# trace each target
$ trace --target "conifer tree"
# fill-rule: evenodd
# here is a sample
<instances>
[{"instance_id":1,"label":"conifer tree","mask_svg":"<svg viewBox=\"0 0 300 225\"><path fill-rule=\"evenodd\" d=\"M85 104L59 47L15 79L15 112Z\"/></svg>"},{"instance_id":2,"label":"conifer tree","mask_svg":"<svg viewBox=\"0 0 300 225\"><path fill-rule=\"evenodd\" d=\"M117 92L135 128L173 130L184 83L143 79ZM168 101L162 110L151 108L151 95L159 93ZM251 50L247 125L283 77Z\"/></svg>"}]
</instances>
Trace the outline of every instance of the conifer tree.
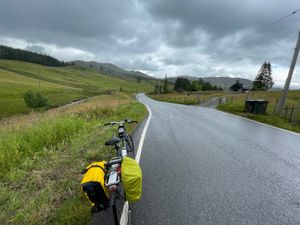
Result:
<instances>
[{"instance_id":1,"label":"conifer tree","mask_svg":"<svg viewBox=\"0 0 300 225\"><path fill-rule=\"evenodd\" d=\"M272 71L270 62L264 62L259 71L254 82L253 81L252 88L254 90L267 90L271 88L274 84L272 76Z\"/></svg>"},{"instance_id":2,"label":"conifer tree","mask_svg":"<svg viewBox=\"0 0 300 225\"><path fill-rule=\"evenodd\" d=\"M167 76L166 74L164 81L163 88L163 92L164 94L169 93L169 89L168 84Z\"/></svg>"}]
</instances>

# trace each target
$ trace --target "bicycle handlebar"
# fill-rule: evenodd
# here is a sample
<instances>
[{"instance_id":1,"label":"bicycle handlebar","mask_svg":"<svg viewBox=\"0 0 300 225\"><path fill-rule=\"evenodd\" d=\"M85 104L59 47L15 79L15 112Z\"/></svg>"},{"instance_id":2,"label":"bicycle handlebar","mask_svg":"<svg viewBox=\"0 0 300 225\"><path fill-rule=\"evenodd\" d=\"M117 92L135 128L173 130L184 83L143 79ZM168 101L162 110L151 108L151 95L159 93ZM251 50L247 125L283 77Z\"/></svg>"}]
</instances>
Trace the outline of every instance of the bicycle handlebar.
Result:
<instances>
[{"instance_id":1,"label":"bicycle handlebar","mask_svg":"<svg viewBox=\"0 0 300 225\"><path fill-rule=\"evenodd\" d=\"M136 121L128 119L125 119L121 121L114 121L107 123L104 124L104 126L113 125L117 124L132 123L138 123L138 121Z\"/></svg>"}]
</instances>

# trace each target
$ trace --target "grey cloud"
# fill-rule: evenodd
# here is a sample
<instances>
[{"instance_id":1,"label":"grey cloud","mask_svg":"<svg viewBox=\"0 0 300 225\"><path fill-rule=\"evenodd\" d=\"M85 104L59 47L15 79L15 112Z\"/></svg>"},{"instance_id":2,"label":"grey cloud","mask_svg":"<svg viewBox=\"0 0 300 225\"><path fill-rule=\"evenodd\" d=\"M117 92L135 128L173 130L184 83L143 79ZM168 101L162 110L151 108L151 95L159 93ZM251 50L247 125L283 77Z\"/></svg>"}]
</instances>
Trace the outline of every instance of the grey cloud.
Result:
<instances>
[{"instance_id":1,"label":"grey cloud","mask_svg":"<svg viewBox=\"0 0 300 225\"><path fill-rule=\"evenodd\" d=\"M41 46L37 45L27 45L25 49L31 51L39 53L45 53L45 48Z\"/></svg>"},{"instance_id":2,"label":"grey cloud","mask_svg":"<svg viewBox=\"0 0 300 225\"><path fill-rule=\"evenodd\" d=\"M18 46L23 43L25 49L54 54L61 59L90 59L115 63L128 69L149 71L159 76L171 73L185 74L206 76L217 75L221 76L242 74L246 77L253 77L259 68L262 62L266 60L277 65L281 72L289 65L299 29L300 12L269 28L249 38L249 34L298 8L299 4L297 0L284 1L278 0L266 1L248 0L243 2L234 0L219 1L205 0L191 0L187 1L177 0L132 0L124 1L112 0L108 1L98 0L75 1L71 0L1 0L0 15L0 42L5 38L20 40Z\"/></svg>"},{"instance_id":3,"label":"grey cloud","mask_svg":"<svg viewBox=\"0 0 300 225\"><path fill-rule=\"evenodd\" d=\"M173 58L166 58L162 59L163 62L168 65L176 65L178 66L183 65L188 62L184 60L179 58L175 58L171 57Z\"/></svg>"},{"instance_id":4,"label":"grey cloud","mask_svg":"<svg viewBox=\"0 0 300 225\"><path fill-rule=\"evenodd\" d=\"M121 66L122 66L127 69L132 70L139 70L148 71L152 73L153 71L157 71L159 68L156 61L151 57L150 56L148 57L135 59L135 60L128 62L123 60L116 62Z\"/></svg>"}]
</instances>

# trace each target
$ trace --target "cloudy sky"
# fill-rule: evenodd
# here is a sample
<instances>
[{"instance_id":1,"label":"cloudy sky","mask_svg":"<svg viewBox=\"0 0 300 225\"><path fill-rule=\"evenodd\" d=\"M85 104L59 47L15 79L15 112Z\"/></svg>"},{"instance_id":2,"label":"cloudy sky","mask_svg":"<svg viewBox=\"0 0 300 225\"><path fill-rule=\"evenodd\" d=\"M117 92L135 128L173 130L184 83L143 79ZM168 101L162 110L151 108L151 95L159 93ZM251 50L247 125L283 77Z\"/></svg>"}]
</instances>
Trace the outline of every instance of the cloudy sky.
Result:
<instances>
[{"instance_id":1,"label":"cloudy sky","mask_svg":"<svg viewBox=\"0 0 300 225\"><path fill-rule=\"evenodd\" d=\"M0 44L31 50L48 54L65 61L76 60L91 60L101 62L110 62L127 69L140 70L157 77L172 76L185 74L195 76L227 76L254 79L263 61L270 61L273 68L273 75L277 86L282 85L286 78L300 28L300 11L293 15L254 35L253 33L300 8L300 0L271 0L267 1L255 0L219 0L108 0L0 0ZM299 64L295 70L293 84L300 87L300 69Z\"/></svg>"}]
</instances>

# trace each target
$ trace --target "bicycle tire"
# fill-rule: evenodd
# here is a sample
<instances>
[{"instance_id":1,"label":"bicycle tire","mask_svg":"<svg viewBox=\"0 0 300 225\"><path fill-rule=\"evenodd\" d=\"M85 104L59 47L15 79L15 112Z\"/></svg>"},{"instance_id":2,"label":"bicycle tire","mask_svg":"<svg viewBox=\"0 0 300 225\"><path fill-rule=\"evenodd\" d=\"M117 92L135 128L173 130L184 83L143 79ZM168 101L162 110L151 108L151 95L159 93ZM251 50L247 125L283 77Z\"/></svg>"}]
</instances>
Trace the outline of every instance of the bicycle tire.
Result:
<instances>
[{"instance_id":1,"label":"bicycle tire","mask_svg":"<svg viewBox=\"0 0 300 225\"><path fill-rule=\"evenodd\" d=\"M134 143L131 135L127 135L125 140L126 140L127 147L126 145L127 149L128 152L133 152L133 157L134 155L135 150L134 147Z\"/></svg>"},{"instance_id":2,"label":"bicycle tire","mask_svg":"<svg viewBox=\"0 0 300 225\"><path fill-rule=\"evenodd\" d=\"M106 225L112 225L112 224L116 225L120 225L120 220L122 213L123 207L125 200L125 195L121 184L119 184L118 189L116 193L111 194L109 201L111 205L108 207L102 210L96 212L92 214L92 225L99 225L97 224Z\"/></svg>"},{"instance_id":3,"label":"bicycle tire","mask_svg":"<svg viewBox=\"0 0 300 225\"><path fill-rule=\"evenodd\" d=\"M113 196L114 199L113 200L112 211L113 209L113 214L115 225L120 225L119 222L119 217L118 208L117 199L118 197L116 192Z\"/></svg>"},{"instance_id":4,"label":"bicycle tire","mask_svg":"<svg viewBox=\"0 0 300 225\"><path fill-rule=\"evenodd\" d=\"M113 203L111 207L112 207L114 221L115 225L120 225L120 221L123 209L123 208L125 201L125 194L121 183L119 183L117 191L111 196L115 199L112 200L112 204Z\"/></svg>"},{"instance_id":5,"label":"bicycle tire","mask_svg":"<svg viewBox=\"0 0 300 225\"><path fill-rule=\"evenodd\" d=\"M99 211L95 212L92 213L91 225L100 225L98 224L105 225L111 225L115 223L112 207L108 207Z\"/></svg>"}]
</instances>

